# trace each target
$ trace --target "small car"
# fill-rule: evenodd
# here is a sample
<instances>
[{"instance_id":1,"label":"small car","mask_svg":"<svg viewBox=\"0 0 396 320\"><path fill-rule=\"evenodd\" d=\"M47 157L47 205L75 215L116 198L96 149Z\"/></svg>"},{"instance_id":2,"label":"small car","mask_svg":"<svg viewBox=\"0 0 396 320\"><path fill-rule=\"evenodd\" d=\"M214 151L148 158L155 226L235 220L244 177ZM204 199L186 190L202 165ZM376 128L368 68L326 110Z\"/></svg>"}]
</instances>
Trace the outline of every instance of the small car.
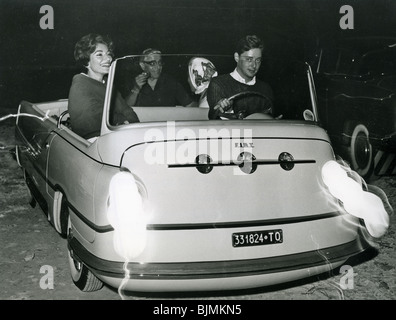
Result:
<instances>
[{"instance_id":1,"label":"small car","mask_svg":"<svg viewBox=\"0 0 396 320\"><path fill-rule=\"evenodd\" d=\"M396 175L396 63L395 59L396 51L396 38L388 37L354 37L336 38L326 37L320 42L313 65L318 98L318 110L323 127L327 130L336 153L348 162L353 170L357 172L368 181L379 176L385 176Z\"/></svg>"},{"instance_id":2,"label":"small car","mask_svg":"<svg viewBox=\"0 0 396 320\"><path fill-rule=\"evenodd\" d=\"M34 203L40 204L54 228L67 239L71 276L75 285L83 291L96 291L104 285L135 292L221 291L254 288L287 282L320 274L341 266L351 257L366 249L368 245L363 236L364 221L346 212L339 201L331 195L323 180L322 166L336 159L328 134L319 124L314 79L309 63L295 63L290 81L275 77L277 67L285 65L278 62L263 66L259 77L268 78L274 92L274 114L256 114L209 120L207 108L172 106L132 106L141 122L116 124L110 122L114 93L129 91L128 83L140 72L139 55L130 55L115 60L110 67L100 136L92 142L85 139L71 130L67 99L37 103L21 101L16 122L17 160L22 169ZM194 55L164 55L164 71L176 79L188 90L188 63ZM233 57L198 55L211 60L220 75L235 69ZM256 92L246 92L232 99L244 99ZM297 82L302 92L297 92L289 85Z\"/></svg>"}]
</instances>

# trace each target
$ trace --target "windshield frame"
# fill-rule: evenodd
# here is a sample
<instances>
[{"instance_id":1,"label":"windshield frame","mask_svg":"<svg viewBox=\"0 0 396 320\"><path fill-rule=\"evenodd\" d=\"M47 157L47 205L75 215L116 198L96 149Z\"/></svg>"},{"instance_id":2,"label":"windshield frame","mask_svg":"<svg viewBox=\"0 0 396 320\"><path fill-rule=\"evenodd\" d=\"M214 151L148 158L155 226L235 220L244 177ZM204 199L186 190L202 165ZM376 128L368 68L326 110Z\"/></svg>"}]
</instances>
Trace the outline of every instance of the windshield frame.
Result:
<instances>
[{"instance_id":1,"label":"windshield frame","mask_svg":"<svg viewBox=\"0 0 396 320\"><path fill-rule=\"evenodd\" d=\"M102 134L113 131L121 126L112 125L109 120L110 118L111 102L111 98L113 94L114 87L115 75L118 64L127 59L138 59L142 56L133 54L117 58L113 62L110 68L107 81L106 94L103 117L106 121L102 121ZM313 114L312 122L317 123L319 122L317 107L317 100L316 91L313 73L309 62L295 61L296 64L305 65L305 67L307 86L309 89L310 105L309 107ZM230 59L230 65L234 64L235 68L235 61L233 61L233 56L229 55L209 54L163 54L167 57L172 57L183 56L184 58L189 57L213 57L213 56ZM267 61L272 67L280 67L281 63L275 59L272 59L270 63ZM128 126L142 124L143 122L128 124ZM216 121L207 119L207 121ZM233 69L228 71L230 72L234 70ZM267 119L262 121L268 121Z\"/></svg>"}]
</instances>

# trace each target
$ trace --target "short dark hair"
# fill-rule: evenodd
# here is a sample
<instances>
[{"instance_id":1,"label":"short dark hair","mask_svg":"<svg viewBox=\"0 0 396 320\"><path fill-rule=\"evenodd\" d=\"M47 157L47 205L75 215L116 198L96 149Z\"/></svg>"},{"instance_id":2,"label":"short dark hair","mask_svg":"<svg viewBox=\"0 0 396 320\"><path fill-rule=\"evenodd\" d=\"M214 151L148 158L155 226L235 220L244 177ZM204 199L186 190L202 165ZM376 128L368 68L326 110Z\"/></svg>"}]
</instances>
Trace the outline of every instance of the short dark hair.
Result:
<instances>
[{"instance_id":1,"label":"short dark hair","mask_svg":"<svg viewBox=\"0 0 396 320\"><path fill-rule=\"evenodd\" d=\"M252 49L258 48L262 50L264 49L264 46L262 41L258 36L254 35L247 35L239 40L237 43L236 48L236 53L241 54Z\"/></svg>"},{"instance_id":2,"label":"short dark hair","mask_svg":"<svg viewBox=\"0 0 396 320\"><path fill-rule=\"evenodd\" d=\"M110 53L113 54L114 48L113 41L107 36L103 36L95 33L91 33L84 36L76 43L74 53L74 57L77 63L81 64L83 66L87 66L89 61L90 55L95 51L97 44L101 43L107 46Z\"/></svg>"}]
</instances>

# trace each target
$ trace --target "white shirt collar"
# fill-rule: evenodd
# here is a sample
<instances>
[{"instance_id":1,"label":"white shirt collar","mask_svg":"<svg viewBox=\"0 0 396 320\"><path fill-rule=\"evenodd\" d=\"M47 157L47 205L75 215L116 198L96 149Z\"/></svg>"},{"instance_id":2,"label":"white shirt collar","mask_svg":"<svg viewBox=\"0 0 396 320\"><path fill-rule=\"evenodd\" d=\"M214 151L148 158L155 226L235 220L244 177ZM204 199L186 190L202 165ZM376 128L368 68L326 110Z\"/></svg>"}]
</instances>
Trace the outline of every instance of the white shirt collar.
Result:
<instances>
[{"instance_id":1,"label":"white shirt collar","mask_svg":"<svg viewBox=\"0 0 396 320\"><path fill-rule=\"evenodd\" d=\"M253 77L253 79L247 82L246 82L244 78L243 79L239 73L238 74L236 67L233 72L230 73L231 76L237 81L244 84L249 85L254 85L256 82L256 76Z\"/></svg>"}]
</instances>

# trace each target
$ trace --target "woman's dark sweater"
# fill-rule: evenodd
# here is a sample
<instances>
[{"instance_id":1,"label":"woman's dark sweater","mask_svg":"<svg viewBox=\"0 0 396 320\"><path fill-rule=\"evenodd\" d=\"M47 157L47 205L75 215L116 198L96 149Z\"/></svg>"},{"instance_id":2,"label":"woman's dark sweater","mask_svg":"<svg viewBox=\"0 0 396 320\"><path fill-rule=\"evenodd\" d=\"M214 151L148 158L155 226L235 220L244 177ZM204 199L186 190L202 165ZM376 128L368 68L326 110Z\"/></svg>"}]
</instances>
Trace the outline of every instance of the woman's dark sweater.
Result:
<instances>
[{"instance_id":1,"label":"woman's dark sweater","mask_svg":"<svg viewBox=\"0 0 396 320\"><path fill-rule=\"evenodd\" d=\"M70 117L71 127L74 132L86 139L92 138L100 135L106 89L106 85L83 74L78 74L73 77L72 84L69 92L68 109ZM115 98L113 115L111 121L114 124L120 124L126 121L130 122L139 122L139 120L132 108L128 107L126 103L119 93L115 93Z\"/></svg>"}]
</instances>

